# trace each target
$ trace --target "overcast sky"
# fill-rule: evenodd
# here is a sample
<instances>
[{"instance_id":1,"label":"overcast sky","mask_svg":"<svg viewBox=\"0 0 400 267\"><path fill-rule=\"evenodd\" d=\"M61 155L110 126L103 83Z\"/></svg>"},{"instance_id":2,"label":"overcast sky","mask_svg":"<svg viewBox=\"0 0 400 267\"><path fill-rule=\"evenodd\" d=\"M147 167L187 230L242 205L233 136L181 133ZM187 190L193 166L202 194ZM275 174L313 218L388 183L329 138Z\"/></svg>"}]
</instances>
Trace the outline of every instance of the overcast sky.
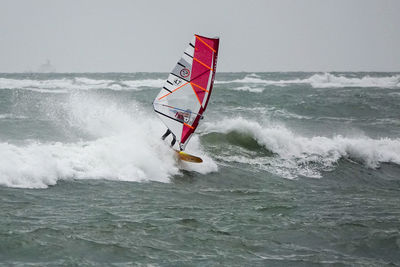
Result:
<instances>
[{"instance_id":1,"label":"overcast sky","mask_svg":"<svg viewBox=\"0 0 400 267\"><path fill-rule=\"evenodd\" d=\"M19 72L37 70L40 65L49 59L58 72L169 72L183 52L194 33L209 36L221 36L218 71L400 71L400 0L292 0L237 1L231 0L177 0L143 1L95 0L91 1L19 0L0 0L0 72Z\"/></svg>"}]
</instances>

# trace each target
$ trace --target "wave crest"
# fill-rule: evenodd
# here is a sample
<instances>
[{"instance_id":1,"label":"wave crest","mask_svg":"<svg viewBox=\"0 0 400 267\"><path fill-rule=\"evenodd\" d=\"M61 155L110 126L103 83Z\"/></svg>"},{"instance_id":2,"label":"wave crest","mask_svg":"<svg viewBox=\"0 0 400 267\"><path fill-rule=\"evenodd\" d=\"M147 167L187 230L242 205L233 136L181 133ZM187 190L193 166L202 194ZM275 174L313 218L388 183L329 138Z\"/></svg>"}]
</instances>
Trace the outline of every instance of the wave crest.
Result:
<instances>
[{"instance_id":1,"label":"wave crest","mask_svg":"<svg viewBox=\"0 0 400 267\"><path fill-rule=\"evenodd\" d=\"M400 88L400 75L396 75L384 77L372 77L368 75L360 78L354 77L346 77L343 75L336 75L329 73L322 74L315 74L307 78L303 79L281 80L267 80L252 76L253 75L248 75L242 79L238 79L230 81L216 81L217 84L227 84L231 83L268 85L285 86L292 84L310 84L314 88L338 88L351 87L370 88L374 87L383 88ZM259 93L263 91L263 88L254 88L247 86L240 86L242 87L232 88L235 90Z\"/></svg>"},{"instance_id":2,"label":"wave crest","mask_svg":"<svg viewBox=\"0 0 400 267\"><path fill-rule=\"evenodd\" d=\"M207 123L202 134L207 135L211 133L221 133L228 134L235 132L247 135L254 139L258 144L276 155L272 157L268 156L258 156L253 153L248 154L237 151L236 156L220 157L223 160L251 164L266 170L288 178L294 178L300 175L311 177L321 177L321 171L332 169L339 159L344 158L360 162L371 168L375 168L379 167L380 163L391 163L400 164L400 139L392 139L388 138L374 139L366 137L350 138L338 135L331 138L322 136L306 137L297 135L288 129L282 126L272 125L262 125L257 122L247 120L241 118L227 119L217 124Z\"/></svg>"},{"instance_id":3,"label":"wave crest","mask_svg":"<svg viewBox=\"0 0 400 267\"><path fill-rule=\"evenodd\" d=\"M102 97L80 93L71 95L67 105L53 105L48 108L55 108L54 113L66 113L62 122L66 129L76 128L90 136L92 140L68 143L54 142L43 143L39 142L33 142L23 145L0 143L0 185L12 187L33 188L45 188L50 185L56 184L58 180L79 179L100 179L134 181L151 181L168 182L173 175L179 175L182 169L206 174L217 170L217 166L201 149L198 138L193 138L188 146L188 150L202 157L205 162L198 166L193 164L180 162L176 160L175 152L171 150L167 143L159 139L165 129L156 117L150 117L138 104L130 102L126 104L113 101ZM60 117L53 120L60 122Z\"/></svg>"},{"instance_id":4,"label":"wave crest","mask_svg":"<svg viewBox=\"0 0 400 267\"><path fill-rule=\"evenodd\" d=\"M372 77L368 75L361 78L351 78L343 76L338 76L328 73L322 74L316 74L305 80L309 83L315 88L332 88L355 87L362 87L366 88L368 87L391 88L396 88L400 87L400 75L396 75L387 77Z\"/></svg>"},{"instance_id":5,"label":"wave crest","mask_svg":"<svg viewBox=\"0 0 400 267\"><path fill-rule=\"evenodd\" d=\"M63 93L68 92L65 90L94 90L105 89L121 91L122 90L137 90L144 87L153 87L160 88L164 82L164 80L160 79L125 80L107 80L83 78L75 78L53 79L45 80L17 79L0 78L0 89L23 89L48 93Z\"/></svg>"}]
</instances>

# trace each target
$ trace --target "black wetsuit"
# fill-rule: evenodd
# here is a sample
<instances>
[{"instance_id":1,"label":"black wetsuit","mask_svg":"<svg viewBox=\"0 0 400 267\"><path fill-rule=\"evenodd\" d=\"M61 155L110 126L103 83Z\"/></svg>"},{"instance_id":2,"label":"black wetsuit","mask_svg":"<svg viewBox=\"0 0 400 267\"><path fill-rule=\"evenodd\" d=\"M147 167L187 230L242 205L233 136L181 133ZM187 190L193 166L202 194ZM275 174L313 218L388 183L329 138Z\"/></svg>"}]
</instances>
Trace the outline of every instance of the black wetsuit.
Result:
<instances>
[{"instance_id":1,"label":"black wetsuit","mask_svg":"<svg viewBox=\"0 0 400 267\"><path fill-rule=\"evenodd\" d=\"M173 147L176 141L176 138L174 134L173 134L168 128L166 132L161 138L162 140L166 140L165 139L168 135L172 133L172 136L173 138L171 142L171 147Z\"/></svg>"}]
</instances>

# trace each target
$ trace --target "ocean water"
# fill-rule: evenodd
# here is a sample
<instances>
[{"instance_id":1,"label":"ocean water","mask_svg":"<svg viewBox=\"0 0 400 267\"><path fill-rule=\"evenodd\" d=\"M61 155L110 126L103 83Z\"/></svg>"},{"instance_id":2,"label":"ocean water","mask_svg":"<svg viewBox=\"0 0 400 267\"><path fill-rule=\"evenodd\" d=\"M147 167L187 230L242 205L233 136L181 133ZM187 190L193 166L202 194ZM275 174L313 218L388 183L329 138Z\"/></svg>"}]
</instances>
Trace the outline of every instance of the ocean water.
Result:
<instances>
[{"instance_id":1,"label":"ocean water","mask_svg":"<svg viewBox=\"0 0 400 267\"><path fill-rule=\"evenodd\" d=\"M0 74L0 261L2 265L25 266L92 265L195 266L396 266L400 265L400 73L218 73L205 118L185 150L204 159L204 164L179 163L166 142L159 140L166 129L152 110L151 104L167 77L168 73L123 73L27 74Z\"/></svg>"}]
</instances>

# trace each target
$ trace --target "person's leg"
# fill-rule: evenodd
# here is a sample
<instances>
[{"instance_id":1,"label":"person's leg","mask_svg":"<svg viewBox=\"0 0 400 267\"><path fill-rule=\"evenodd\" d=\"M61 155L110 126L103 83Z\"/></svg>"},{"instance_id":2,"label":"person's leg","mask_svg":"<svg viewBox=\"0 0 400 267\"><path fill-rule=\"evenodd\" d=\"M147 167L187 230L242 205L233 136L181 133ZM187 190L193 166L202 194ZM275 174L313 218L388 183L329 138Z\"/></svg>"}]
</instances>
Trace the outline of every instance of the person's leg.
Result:
<instances>
[{"instance_id":1,"label":"person's leg","mask_svg":"<svg viewBox=\"0 0 400 267\"><path fill-rule=\"evenodd\" d=\"M166 132L161 138L162 140L166 140L165 139L171 132L168 128Z\"/></svg>"},{"instance_id":2,"label":"person's leg","mask_svg":"<svg viewBox=\"0 0 400 267\"><path fill-rule=\"evenodd\" d=\"M172 138L173 138L171 142L171 147L173 147L176 142L176 138L174 134L172 134Z\"/></svg>"}]
</instances>

